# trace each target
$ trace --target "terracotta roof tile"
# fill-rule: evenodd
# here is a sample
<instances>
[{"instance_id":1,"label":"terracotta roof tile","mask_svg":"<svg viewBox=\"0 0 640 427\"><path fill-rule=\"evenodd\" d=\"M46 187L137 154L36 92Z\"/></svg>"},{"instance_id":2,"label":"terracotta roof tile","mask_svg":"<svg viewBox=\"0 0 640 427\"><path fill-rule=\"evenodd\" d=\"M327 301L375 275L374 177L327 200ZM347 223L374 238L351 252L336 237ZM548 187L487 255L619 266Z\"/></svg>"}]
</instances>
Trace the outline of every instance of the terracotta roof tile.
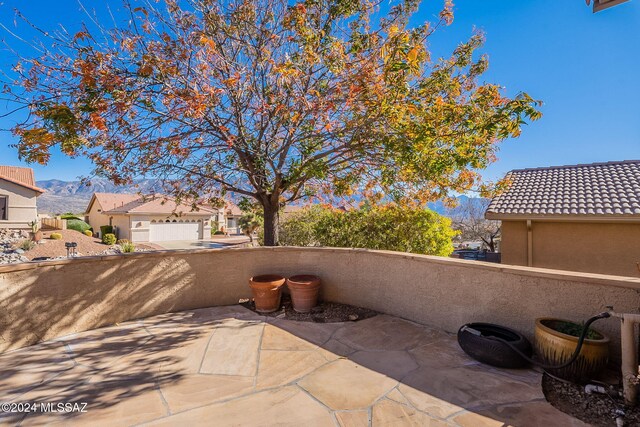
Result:
<instances>
[{"instance_id":1,"label":"terracotta roof tile","mask_svg":"<svg viewBox=\"0 0 640 427\"><path fill-rule=\"evenodd\" d=\"M584 216L617 217L640 217L640 160L626 161L516 170L511 171L507 176L511 181L509 188L504 192L493 199L487 210L487 218L498 219L502 216L510 216L519 215L532 217L539 216Z\"/></svg>"},{"instance_id":2,"label":"terracotta roof tile","mask_svg":"<svg viewBox=\"0 0 640 427\"><path fill-rule=\"evenodd\" d=\"M125 205L135 200L137 200L141 197L139 194L135 194L103 193L93 193L96 199L104 211L112 210Z\"/></svg>"},{"instance_id":3,"label":"terracotta roof tile","mask_svg":"<svg viewBox=\"0 0 640 427\"><path fill-rule=\"evenodd\" d=\"M182 203L178 203L172 198L160 194L144 196L133 194L114 194L100 193L102 197L109 196L109 201L119 199L121 203L110 209L105 208L104 213L118 213L163 214L172 215L170 214L183 215L212 214L214 211L201 205L195 211L190 204ZM117 196L129 196L127 197L115 197Z\"/></svg>"},{"instance_id":4,"label":"terracotta roof tile","mask_svg":"<svg viewBox=\"0 0 640 427\"><path fill-rule=\"evenodd\" d=\"M241 210L235 203L231 201L226 201L225 211L227 215L239 216L243 215Z\"/></svg>"},{"instance_id":5,"label":"terracotta roof tile","mask_svg":"<svg viewBox=\"0 0 640 427\"><path fill-rule=\"evenodd\" d=\"M31 189L40 193L44 193L45 190L37 187L35 181L33 169L26 167L8 166L4 166L0 165L0 178Z\"/></svg>"}]
</instances>

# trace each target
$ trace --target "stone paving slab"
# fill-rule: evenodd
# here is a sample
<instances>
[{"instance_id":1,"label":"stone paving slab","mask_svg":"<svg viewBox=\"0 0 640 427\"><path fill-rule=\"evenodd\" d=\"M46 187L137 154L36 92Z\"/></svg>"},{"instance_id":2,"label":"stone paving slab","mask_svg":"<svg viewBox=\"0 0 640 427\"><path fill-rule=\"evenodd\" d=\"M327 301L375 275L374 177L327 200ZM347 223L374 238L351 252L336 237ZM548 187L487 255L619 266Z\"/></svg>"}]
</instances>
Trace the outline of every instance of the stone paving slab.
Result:
<instances>
[{"instance_id":1,"label":"stone paving slab","mask_svg":"<svg viewBox=\"0 0 640 427\"><path fill-rule=\"evenodd\" d=\"M23 402L87 402L87 412L68 414L44 413L0 414L0 425L34 425L273 426L447 426L451 427L536 426L581 426L585 424L555 409L543 399L540 384L540 373L533 370L502 370L482 365L466 356L459 348L453 335L392 316L382 315L356 322L329 324L294 322L260 316L240 306L227 306L171 313L77 334L0 355L0 401Z\"/></svg>"}]
</instances>

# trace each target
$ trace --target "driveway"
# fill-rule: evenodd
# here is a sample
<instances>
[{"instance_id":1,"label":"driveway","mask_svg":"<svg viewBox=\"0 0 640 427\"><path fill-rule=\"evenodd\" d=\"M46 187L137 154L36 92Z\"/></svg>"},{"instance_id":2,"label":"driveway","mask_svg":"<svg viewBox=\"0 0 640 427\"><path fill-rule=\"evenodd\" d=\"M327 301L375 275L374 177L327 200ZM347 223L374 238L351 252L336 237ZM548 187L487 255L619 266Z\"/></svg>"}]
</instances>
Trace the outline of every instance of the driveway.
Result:
<instances>
[{"instance_id":1,"label":"driveway","mask_svg":"<svg viewBox=\"0 0 640 427\"><path fill-rule=\"evenodd\" d=\"M209 240L186 240L164 241L157 241L152 243L166 249L191 249L214 248L221 248L239 245L250 242L248 238L244 236L240 236L238 237L222 237Z\"/></svg>"}]
</instances>

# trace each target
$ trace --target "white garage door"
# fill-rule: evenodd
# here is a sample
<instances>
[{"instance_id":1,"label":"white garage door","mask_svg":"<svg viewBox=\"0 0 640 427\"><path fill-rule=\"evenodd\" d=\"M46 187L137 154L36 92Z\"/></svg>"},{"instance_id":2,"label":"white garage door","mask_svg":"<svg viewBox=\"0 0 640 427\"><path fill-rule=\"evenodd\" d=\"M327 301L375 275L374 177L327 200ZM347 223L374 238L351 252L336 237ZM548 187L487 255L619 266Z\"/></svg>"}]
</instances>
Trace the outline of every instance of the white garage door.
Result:
<instances>
[{"instance_id":1,"label":"white garage door","mask_svg":"<svg viewBox=\"0 0 640 427\"><path fill-rule=\"evenodd\" d=\"M199 222L190 222L186 221L182 222L177 221L175 222L151 222L149 231L150 233L149 241L162 241L185 240L197 240L200 238L199 233Z\"/></svg>"}]
</instances>

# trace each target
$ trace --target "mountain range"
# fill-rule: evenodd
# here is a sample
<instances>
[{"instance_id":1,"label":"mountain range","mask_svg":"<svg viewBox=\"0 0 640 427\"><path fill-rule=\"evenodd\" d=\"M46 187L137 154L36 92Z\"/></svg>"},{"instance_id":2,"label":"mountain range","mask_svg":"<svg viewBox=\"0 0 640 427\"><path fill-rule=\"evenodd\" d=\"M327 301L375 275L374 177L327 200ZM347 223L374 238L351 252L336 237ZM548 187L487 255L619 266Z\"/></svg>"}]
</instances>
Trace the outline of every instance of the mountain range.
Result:
<instances>
[{"instance_id":1,"label":"mountain range","mask_svg":"<svg viewBox=\"0 0 640 427\"><path fill-rule=\"evenodd\" d=\"M47 191L38 198L38 209L39 213L57 214L69 212L78 213L84 212L92 195L94 192L115 193L135 193L140 192L146 194L157 192L161 192L161 184L159 180L153 179L148 179L136 181L134 185L128 186L117 186L107 180L101 179L95 179L90 181L91 185L86 185L79 181L65 181L53 179L47 180L37 181L36 185Z\"/></svg>"},{"instance_id":2,"label":"mountain range","mask_svg":"<svg viewBox=\"0 0 640 427\"><path fill-rule=\"evenodd\" d=\"M86 185L79 181L65 181L53 179L37 181L37 186L47 191L38 198L38 209L39 213L56 214L70 212L79 214L84 212L94 192L115 193L138 193L149 194L163 191L160 180L154 179L137 180L132 186L117 186L105 179L95 179L90 181L92 185ZM440 201L429 203L429 208L445 216L450 210ZM463 195L458 197L459 202L470 198ZM474 202L481 199L472 198Z\"/></svg>"}]
</instances>

